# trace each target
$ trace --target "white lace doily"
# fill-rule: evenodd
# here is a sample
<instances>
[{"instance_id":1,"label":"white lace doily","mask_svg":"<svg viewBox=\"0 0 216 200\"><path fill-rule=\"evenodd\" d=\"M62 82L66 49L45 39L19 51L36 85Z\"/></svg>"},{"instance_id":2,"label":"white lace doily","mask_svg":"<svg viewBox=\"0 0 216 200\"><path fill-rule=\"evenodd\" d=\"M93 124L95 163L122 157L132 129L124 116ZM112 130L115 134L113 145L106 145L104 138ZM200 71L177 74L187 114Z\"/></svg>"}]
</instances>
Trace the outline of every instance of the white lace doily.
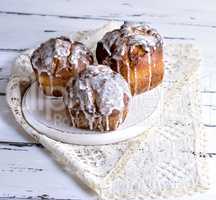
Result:
<instances>
[{"instance_id":1,"label":"white lace doily","mask_svg":"<svg viewBox=\"0 0 216 200\"><path fill-rule=\"evenodd\" d=\"M13 68L10 80L7 89L7 100L16 120L24 129L27 133L49 150L58 162L70 173L77 176L87 185L97 193L100 199L109 200L129 200L148 199L157 198L157 199L188 194L192 192L205 190L208 186L207 166L205 158L201 158L196 155L200 152L205 152L205 135L200 121L199 76L198 70L199 66L199 55L197 50L193 45L187 44L174 44L165 46L165 59L166 65L164 81L161 87L163 98L160 103L157 114L151 117L149 121L153 126L140 136L129 141L123 142L117 144L98 146L85 146L65 144L60 142L55 141L39 133L30 126L25 120L22 114L21 105L22 96L26 88L30 85L34 78L29 61L30 50L18 57ZM110 24L102 28L94 31L78 33L72 36L72 38L78 39L88 45L91 49L95 49L95 41L101 38L103 34L109 30L114 28L117 24Z\"/></svg>"}]
</instances>

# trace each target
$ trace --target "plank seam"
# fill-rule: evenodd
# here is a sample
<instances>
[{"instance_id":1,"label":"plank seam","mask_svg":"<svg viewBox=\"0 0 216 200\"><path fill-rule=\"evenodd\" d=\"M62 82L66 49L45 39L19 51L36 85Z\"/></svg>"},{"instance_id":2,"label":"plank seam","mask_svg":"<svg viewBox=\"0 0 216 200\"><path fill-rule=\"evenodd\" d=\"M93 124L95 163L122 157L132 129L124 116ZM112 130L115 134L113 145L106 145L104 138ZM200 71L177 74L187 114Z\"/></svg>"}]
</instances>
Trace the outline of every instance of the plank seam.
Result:
<instances>
[{"instance_id":1,"label":"plank seam","mask_svg":"<svg viewBox=\"0 0 216 200\"><path fill-rule=\"evenodd\" d=\"M42 148L44 147L42 145L38 143L24 142L18 142L4 141L0 141L0 144L11 146L18 147L30 147L34 146Z\"/></svg>"},{"instance_id":2,"label":"plank seam","mask_svg":"<svg viewBox=\"0 0 216 200\"><path fill-rule=\"evenodd\" d=\"M0 10L0 14L14 15L33 16L49 17L53 17L69 19L76 19L89 20L93 20L110 21L122 21L125 19L120 19L113 17L98 17L88 16L72 16L62 15L50 14L34 13L20 12L8 11L4 11ZM190 26L201 27L216 28L216 25L210 25L194 23L186 23L182 22L178 23L174 22L169 22L171 23L165 23L163 24L176 25ZM150 23L151 22L141 20L140 22ZM138 22L140 21L139 20L135 20Z\"/></svg>"}]
</instances>

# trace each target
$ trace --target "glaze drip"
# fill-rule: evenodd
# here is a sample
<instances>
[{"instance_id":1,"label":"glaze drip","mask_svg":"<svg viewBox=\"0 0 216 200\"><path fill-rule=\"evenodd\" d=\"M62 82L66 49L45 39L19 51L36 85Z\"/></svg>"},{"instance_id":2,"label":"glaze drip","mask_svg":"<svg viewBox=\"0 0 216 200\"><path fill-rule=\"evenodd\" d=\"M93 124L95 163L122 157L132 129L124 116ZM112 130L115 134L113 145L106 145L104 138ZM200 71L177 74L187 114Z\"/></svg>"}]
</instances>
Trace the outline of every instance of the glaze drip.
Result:
<instances>
[{"instance_id":1,"label":"glaze drip","mask_svg":"<svg viewBox=\"0 0 216 200\"><path fill-rule=\"evenodd\" d=\"M77 69L78 70L80 62L86 65L94 63L93 62L93 56L89 49L88 49L81 43L75 41L71 41L69 38L63 37L59 37L57 38L53 38L40 45L40 47L35 50L32 55L31 60L31 61L33 68L37 70L39 74L43 72L45 72L50 75L60 76L62 71L62 70L66 69L69 70L73 70Z\"/></svg>"},{"instance_id":2,"label":"glaze drip","mask_svg":"<svg viewBox=\"0 0 216 200\"><path fill-rule=\"evenodd\" d=\"M98 42L96 54L97 56L98 63L103 64L109 65L113 70L122 74L125 79L129 85L133 95L139 94L139 93L150 90L153 76L152 67L157 61L156 60L152 61L152 56L158 49L162 49L163 45L162 37L160 35L156 30L147 25L141 23L126 22L118 29L106 33L102 39ZM141 74L139 73L143 73L143 80Z\"/></svg>"},{"instance_id":3,"label":"glaze drip","mask_svg":"<svg viewBox=\"0 0 216 200\"><path fill-rule=\"evenodd\" d=\"M147 53L148 59L149 73L149 81L147 90L150 90L151 86L152 78L152 61L151 57L150 52Z\"/></svg>"},{"instance_id":4,"label":"glaze drip","mask_svg":"<svg viewBox=\"0 0 216 200\"><path fill-rule=\"evenodd\" d=\"M126 95L129 101L131 97L131 94L127 83L121 75L111 70L108 66L102 65L95 66L90 64L76 79L71 80L68 86L68 101L65 101L70 113L70 109L83 112L88 122L88 124L91 131L94 127L95 119L98 119L100 129L108 131L110 129L109 116L114 112L121 113L125 108L127 106L124 101L125 95ZM121 116L117 124L120 124L122 120ZM75 120L73 118L72 122L75 127L77 125L73 121ZM105 122L103 125L103 121Z\"/></svg>"},{"instance_id":5,"label":"glaze drip","mask_svg":"<svg viewBox=\"0 0 216 200\"><path fill-rule=\"evenodd\" d=\"M124 22L124 23L120 28L115 30L111 32L106 33L105 35L100 42L102 43L104 48L109 54L109 56L115 56L117 57L125 54L128 50L127 46L132 45L137 45L142 46L144 50L148 52L152 51L157 47L162 47L163 43L162 38L159 33L148 25L146 25L139 23L128 22ZM115 51L111 51L111 50L114 46L115 44Z\"/></svg>"},{"instance_id":6,"label":"glaze drip","mask_svg":"<svg viewBox=\"0 0 216 200\"><path fill-rule=\"evenodd\" d=\"M65 88L66 84L71 77L75 76L85 69L88 64L93 64L93 55L88 48L86 48L81 42L72 41L68 38L64 37L60 37L56 38L53 38L40 45L33 53L31 57L31 63L37 79L39 86L43 91L45 95L50 96L54 96L58 97L63 95Z\"/></svg>"}]
</instances>

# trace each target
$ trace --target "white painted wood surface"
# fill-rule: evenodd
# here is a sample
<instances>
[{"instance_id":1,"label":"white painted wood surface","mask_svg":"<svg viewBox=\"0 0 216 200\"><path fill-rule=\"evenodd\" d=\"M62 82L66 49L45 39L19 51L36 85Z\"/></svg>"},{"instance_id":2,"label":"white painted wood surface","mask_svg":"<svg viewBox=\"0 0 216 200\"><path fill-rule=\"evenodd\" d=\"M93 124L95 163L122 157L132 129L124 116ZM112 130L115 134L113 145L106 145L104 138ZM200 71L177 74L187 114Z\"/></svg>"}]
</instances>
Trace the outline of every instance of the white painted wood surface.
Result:
<instances>
[{"instance_id":1,"label":"white painted wood surface","mask_svg":"<svg viewBox=\"0 0 216 200\"><path fill-rule=\"evenodd\" d=\"M63 199L79 199L84 200L95 199L94 195L80 184L78 181L70 177L51 159L45 150L26 137L22 130L14 121L12 116L7 107L4 94L5 88L13 61L16 56L25 49L33 47L42 41L54 36L63 34L67 35L74 31L97 28L101 26L110 20L122 20L143 21L151 24L159 30L165 37L165 42L191 42L196 44L200 48L202 56L202 64L201 68L202 82L202 119L206 127L208 138L208 159L210 164L211 178L213 184L211 190L204 194L198 194L191 197L183 198L186 200L209 200L216 199L216 117L216 86L215 82L216 78L216 60L215 55L216 33L216 2L213 0L205 0L178 1L168 0L164 1L154 0L111 0L107 1L95 0L88 1L84 0L75 1L71 0L36 0L5 0L7 1L0 0L0 22L1 26L0 31L0 199L6 199L6 197L21 199L31 198L40 199L46 198Z\"/></svg>"}]
</instances>

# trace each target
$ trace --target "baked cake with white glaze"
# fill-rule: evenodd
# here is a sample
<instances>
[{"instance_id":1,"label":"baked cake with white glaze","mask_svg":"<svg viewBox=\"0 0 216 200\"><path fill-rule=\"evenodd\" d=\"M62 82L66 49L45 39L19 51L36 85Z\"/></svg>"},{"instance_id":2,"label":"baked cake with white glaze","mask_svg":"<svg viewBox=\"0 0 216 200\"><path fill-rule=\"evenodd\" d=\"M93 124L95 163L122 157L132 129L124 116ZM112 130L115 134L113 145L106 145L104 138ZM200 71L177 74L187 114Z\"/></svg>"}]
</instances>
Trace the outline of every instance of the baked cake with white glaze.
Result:
<instances>
[{"instance_id":1,"label":"baked cake with white glaze","mask_svg":"<svg viewBox=\"0 0 216 200\"><path fill-rule=\"evenodd\" d=\"M64 92L66 84L70 78L75 76L85 69L89 64L93 64L93 55L90 50L81 43L76 41L72 41L68 38L64 37L59 37L57 38L53 38L40 45L40 47L36 49L33 53L31 57L31 63L40 87L43 91L45 95L52 96L62 96Z\"/></svg>"},{"instance_id":2,"label":"baked cake with white glaze","mask_svg":"<svg viewBox=\"0 0 216 200\"><path fill-rule=\"evenodd\" d=\"M82 72L76 77L78 78L73 78L69 81L64 98L65 103L73 126L74 127L93 130L105 131L109 131L114 130L123 122L126 117L128 110L129 103L131 98L131 93L128 84L120 74L113 71L110 67L103 65L90 65Z\"/></svg>"},{"instance_id":3,"label":"baked cake with white glaze","mask_svg":"<svg viewBox=\"0 0 216 200\"><path fill-rule=\"evenodd\" d=\"M164 72L163 53L163 43L162 38L158 32L154 29L147 25L139 23L135 23L125 22L120 28L106 33L102 39L98 42L96 52L96 56L99 64L103 64L108 65L115 71L121 74L129 84L133 96L134 95L139 94L143 92L147 91L157 86L162 81Z\"/></svg>"}]
</instances>

